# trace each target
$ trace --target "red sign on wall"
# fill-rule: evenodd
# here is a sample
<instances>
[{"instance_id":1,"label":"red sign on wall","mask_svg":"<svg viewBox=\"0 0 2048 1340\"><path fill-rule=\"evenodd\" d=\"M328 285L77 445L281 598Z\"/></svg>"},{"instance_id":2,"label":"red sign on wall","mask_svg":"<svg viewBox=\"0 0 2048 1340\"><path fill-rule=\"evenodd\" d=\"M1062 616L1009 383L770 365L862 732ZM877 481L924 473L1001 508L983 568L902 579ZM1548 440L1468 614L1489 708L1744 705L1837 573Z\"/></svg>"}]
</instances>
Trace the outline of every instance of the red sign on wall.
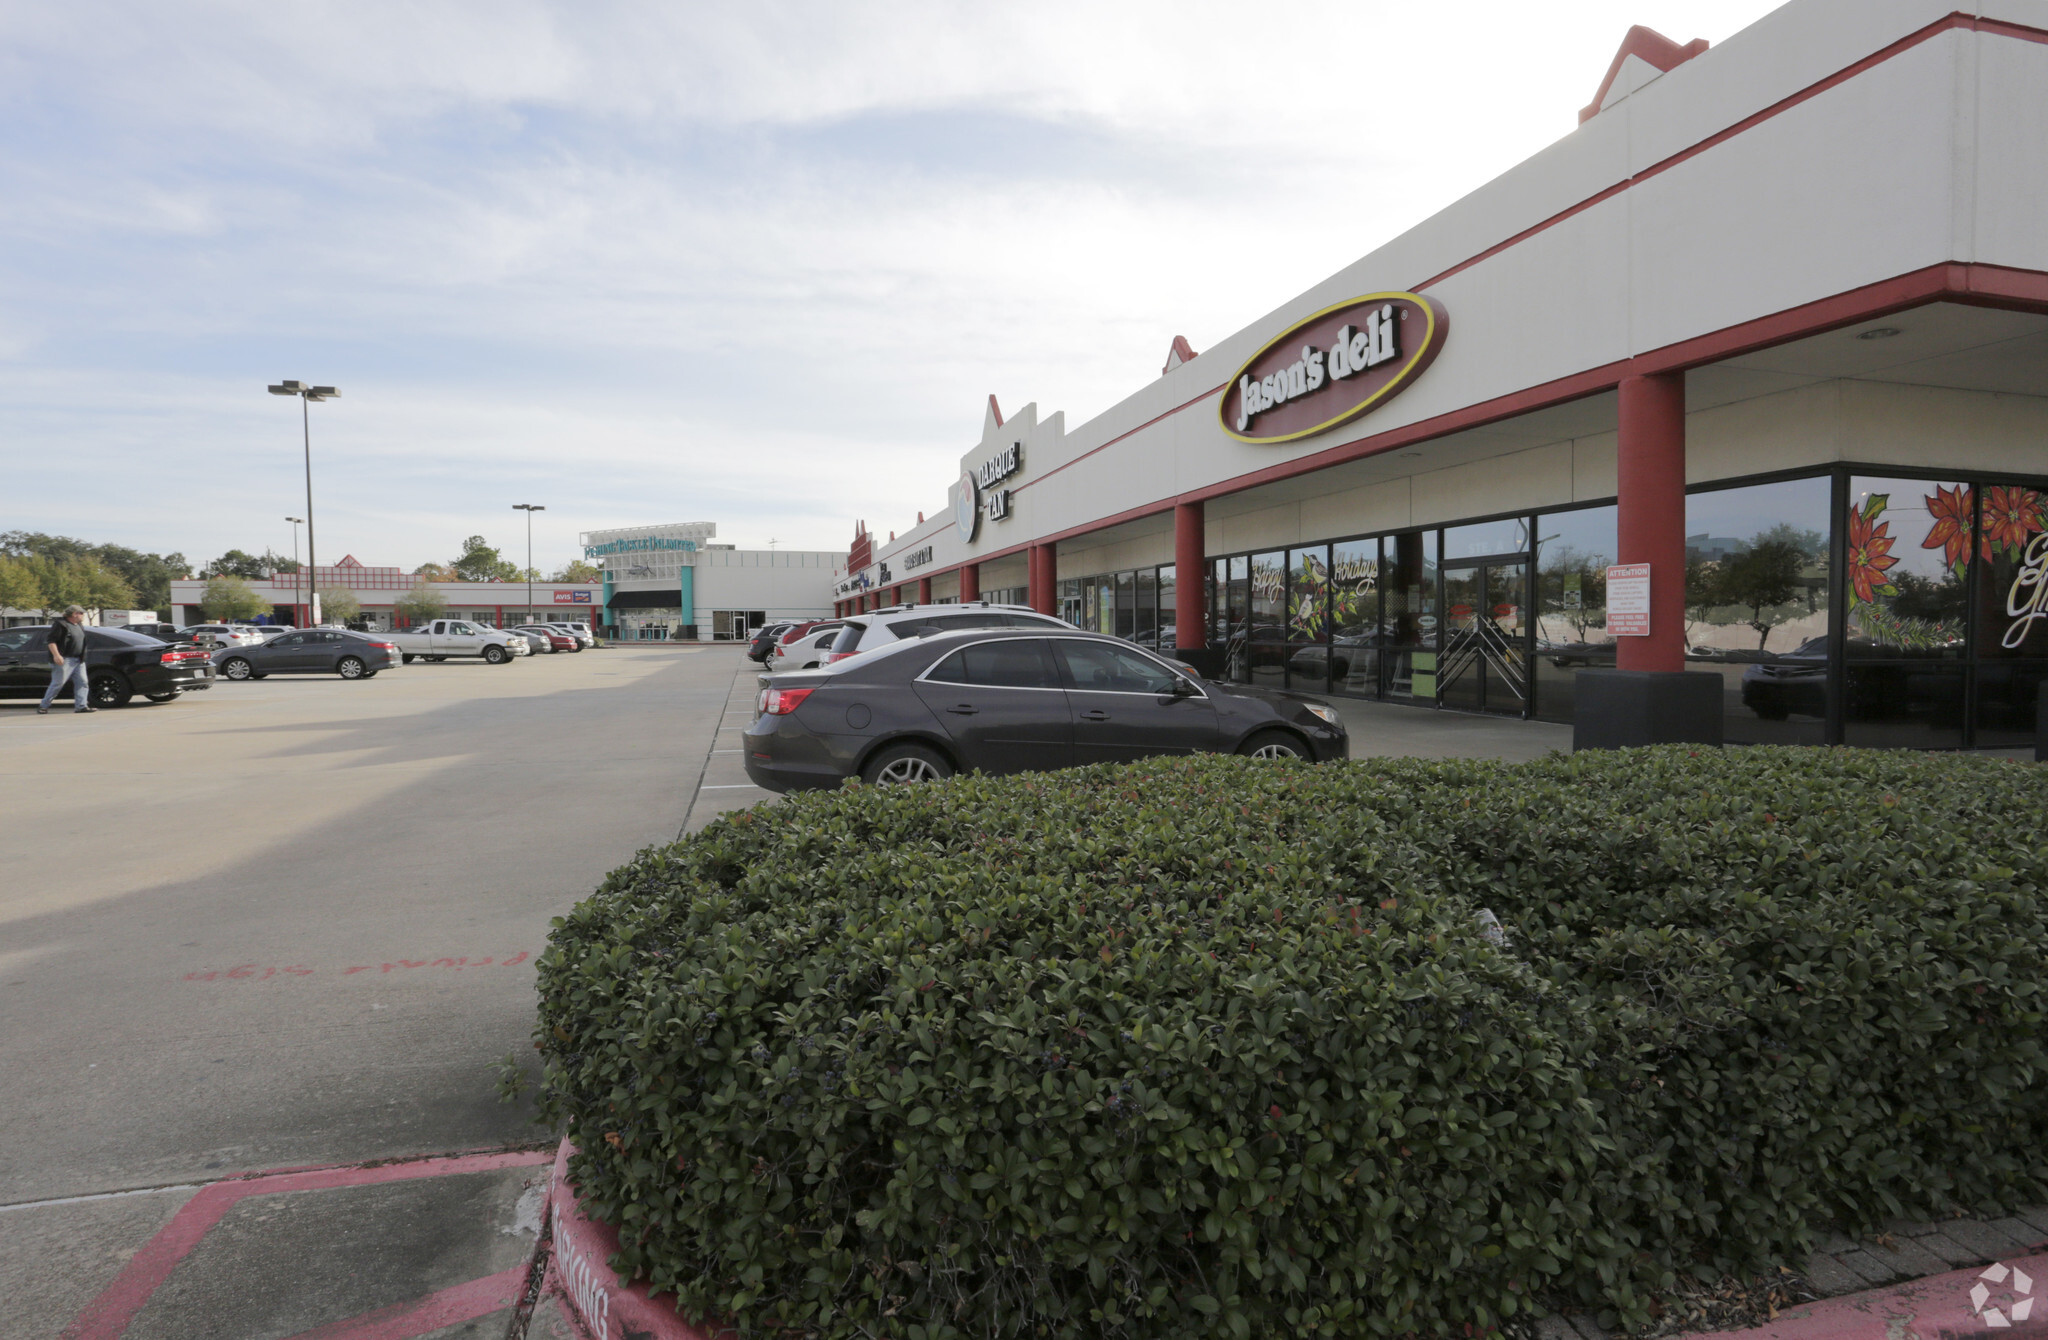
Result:
<instances>
[{"instance_id":1,"label":"red sign on wall","mask_svg":"<svg viewBox=\"0 0 2048 1340\"><path fill-rule=\"evenodd\" d=\"M559 604L591 604L591 591L566 591L558 590L553 593L554 603Z\"/></svg>"}]
</instances>

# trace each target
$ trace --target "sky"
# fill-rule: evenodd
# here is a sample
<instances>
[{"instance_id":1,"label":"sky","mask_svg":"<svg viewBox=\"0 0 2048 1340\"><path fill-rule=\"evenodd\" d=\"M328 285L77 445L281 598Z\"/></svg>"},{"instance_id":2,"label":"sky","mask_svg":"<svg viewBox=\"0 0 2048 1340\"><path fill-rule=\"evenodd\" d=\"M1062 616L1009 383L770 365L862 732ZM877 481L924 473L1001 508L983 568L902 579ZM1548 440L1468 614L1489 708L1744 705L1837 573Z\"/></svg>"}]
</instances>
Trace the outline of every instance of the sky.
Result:
<instances>
[{"instance_id":1,"label":"sky","mask_svg":"<svg viewBox=\"0 0 2048 1340\"><path fill-rule=\"evenodd\" d=\"M524 503L534 503L533 564L550 571L576 556L578 532L641 523L715 521L720 543L845 551L857 518L884 535L943 505L961 453L978 442L987 395L1081 424L1155 378L1175 334L1203 350L1574 129L1629 24L1717 43L1776 6L1775 0L1500 0L1253 7L1204 3L539 3L33 3L0 0L0 529L32 529L206 560L230 548L288 553L306 502L299 405L263 389L285 377L340 387L342 398L312 407L313 503L320 558L406 567L451 559L474 533L524 562ZM1375 128L1370 102L1429 108L1392 134Z\"/></svg>"}]
</instances>

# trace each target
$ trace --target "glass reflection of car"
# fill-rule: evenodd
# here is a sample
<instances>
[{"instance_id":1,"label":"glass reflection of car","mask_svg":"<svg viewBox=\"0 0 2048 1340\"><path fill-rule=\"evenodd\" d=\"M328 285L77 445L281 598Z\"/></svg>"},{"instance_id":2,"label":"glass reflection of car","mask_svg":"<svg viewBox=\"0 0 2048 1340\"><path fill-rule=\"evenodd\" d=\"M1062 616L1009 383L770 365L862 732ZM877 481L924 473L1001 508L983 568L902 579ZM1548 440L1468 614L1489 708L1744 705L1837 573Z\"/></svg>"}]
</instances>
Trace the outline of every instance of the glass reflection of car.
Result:
<instances>
[{"instance_id":1,"label":"glass reflection of car","mask_svg":"<svg viewBox=\"0 0 2048 1340\"><path fill-rule=\"evenodd\" d=\"M1860 637L1844 638L1844 719L1855 721L1916 719L1954 725L1962 714L1962 679L1944 653L1954 648L1909 649ZM1826 715L1828 670L1828 638L1810 639L1788 653L1777 655L1740 651L1727 653L1726 659L1750 661L1742 675L1742 703L1763 720L1780 721L1793 714L1818 718Z\"/></svg>"},{"instance_id":2,"label":"glass reflection of car","mask_svg":"<svg viewBox=\"0 0 2048 1340\"><path fill-rule=\"evenodd\" d=\"M375 637L345 630L318 628L289 633L257 645L217 649L211 655L221 678L240 681L262 679L271 674L333 674L345 680L364 680L401 663L397 645Z\"/></svg>"},{"instance_id":3,"label":"glass reflection of car","mask_svg":"<svg viewBox=\"0 0 2048 1340\"><path fill-rule=\"evenodd\" d=\"M852 775L872 784L939 780L970 770L1002 774L1203 751L1322 762L1348 756L1348 738L1342 719L1331 705L1301 694L1201 680L1191 669L1105 635L1031 627L986 627L907 637L811 672L763 676L756 716L743 737L745 767L755 784L774 791L833 787Z\"/></svg>"}]
</instances>

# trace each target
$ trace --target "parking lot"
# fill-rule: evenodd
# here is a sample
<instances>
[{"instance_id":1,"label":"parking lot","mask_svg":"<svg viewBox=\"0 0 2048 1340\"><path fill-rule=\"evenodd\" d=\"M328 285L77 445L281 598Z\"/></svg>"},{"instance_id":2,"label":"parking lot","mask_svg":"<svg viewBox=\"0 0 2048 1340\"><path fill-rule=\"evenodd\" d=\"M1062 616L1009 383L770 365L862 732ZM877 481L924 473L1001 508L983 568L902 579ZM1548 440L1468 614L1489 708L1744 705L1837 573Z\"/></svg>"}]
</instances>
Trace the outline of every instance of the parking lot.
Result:
<instances>
[{"instance_id":1,"label":"parking lot","mask_svg":"<svg viewBox=\"0 0 2048 1340\"><path fill-rule=\"evenodd\" d=\"M751 718L757 671L736 646L624 646L489 665L473 660L413 664L358 683L318 675L221 684L173 703L38 718L33 700L0 701L0 803L9 815L9 878L0 888L0 997L9 1026L1 1033L0 1336L55 1336L94 1306L79 1334L293 1336L430 1298L443 1334L504 1334L512 1272L534 1243L544 1133L494 1095L500 1057L529 1054L533 960L557 916L636 850L768 797L746 780L739 737ZM1566 742L1561 728L1342 703L1358 752L1531 756ZM376 1334L424 1334L394 1322Z\"/></svg>"},{"instance_id":2,"label":"parking lot","mask_svg":"<svg viewBox=\"0 0 2048 1340\"><path fill-rule=\"evenodd\" d=\"M752 686L737 647L621 647L491 666L472 660L408 666L362 683L311 675L223 685L169 704L37 717L33 700L0 701L0 806L8 815L8 877L0 886L0 1071L0 1336L56 1336L111 1285L201 1188L236 1174L509 1149L513 1162L359 1187L340 1172L238 1200L134 1308L129 1335L287 1335L495 1275L532 1244L532 1169L516 1151L542 1138L523 1109L495 1101L497 1059L530 1048L533 959L557 916L639 847L676 836L708 764L722 774L729 756L713 753L729 697L743 704ZM707 790L713 804L752 803L757 791Z\"/></svg>"}]
</instances>

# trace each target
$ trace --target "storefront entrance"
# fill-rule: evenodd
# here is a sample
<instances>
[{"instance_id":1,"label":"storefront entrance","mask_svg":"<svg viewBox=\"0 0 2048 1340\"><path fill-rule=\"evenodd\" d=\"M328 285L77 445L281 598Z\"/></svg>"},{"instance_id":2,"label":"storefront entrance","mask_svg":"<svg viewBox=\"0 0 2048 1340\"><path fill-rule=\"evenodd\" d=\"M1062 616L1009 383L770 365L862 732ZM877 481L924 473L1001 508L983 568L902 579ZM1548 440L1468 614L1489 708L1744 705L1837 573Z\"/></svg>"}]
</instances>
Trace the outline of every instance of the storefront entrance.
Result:
<instances>
[{"instance_id":1,"label":"storefront entrance","mask_svg":"<svg viewBox=\"0 0 2048 1340\"><path fill-rule=\"evenodd\" d=\"M1439 657L1438 684L1441 706L1457 710L1523 716L1529 701L1526 607L1527 597L1527 563L1522 561L1495 561L1443 567L1444 642Z\"/></svg>"}]
</instances>

